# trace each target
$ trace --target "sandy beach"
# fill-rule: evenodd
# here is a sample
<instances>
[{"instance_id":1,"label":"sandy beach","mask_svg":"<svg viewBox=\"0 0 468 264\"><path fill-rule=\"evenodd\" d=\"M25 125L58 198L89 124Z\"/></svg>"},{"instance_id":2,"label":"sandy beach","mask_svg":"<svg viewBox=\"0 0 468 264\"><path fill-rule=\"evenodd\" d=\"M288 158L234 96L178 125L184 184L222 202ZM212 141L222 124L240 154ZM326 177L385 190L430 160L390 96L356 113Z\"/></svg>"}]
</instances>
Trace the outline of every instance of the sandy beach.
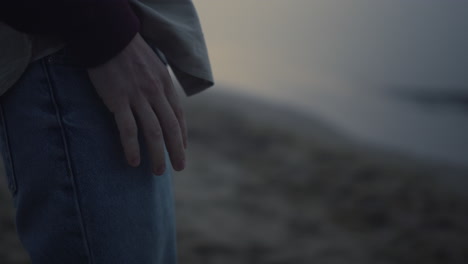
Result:
<instances>
[{"instance_id":1,"label":"sandy beach","mask_svg":"<svg viewBox=\"0 0 468 264\"><path fill-rule=\"evenodd\" d=\"M189 140L186 170L174 173L180 263L202 264L290 264L328 263L365 264L468 263L468 193L468 168L456 168L387 151L352 140L322 120L254 98L228 93L218 87L191 98L184 98ZM14 233L12 205L1 174L0 197L0 263L11 264L30 263Z\"/></svg>"}]
</instances>

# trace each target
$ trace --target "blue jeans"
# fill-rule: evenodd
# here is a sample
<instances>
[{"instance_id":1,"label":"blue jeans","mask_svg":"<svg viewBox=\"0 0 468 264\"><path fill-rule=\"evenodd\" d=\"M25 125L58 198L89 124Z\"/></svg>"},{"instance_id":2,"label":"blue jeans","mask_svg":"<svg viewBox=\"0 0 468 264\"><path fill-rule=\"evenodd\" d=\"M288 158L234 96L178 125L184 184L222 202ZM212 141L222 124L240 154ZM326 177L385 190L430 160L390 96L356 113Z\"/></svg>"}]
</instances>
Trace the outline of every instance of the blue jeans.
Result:
<instances>
[{"instance_id":1,"label":"blue jeans","mask_svg":"<svg viewBox=\"0 0 468 264\"><path fill-rule=\"evenodd\" d=\"M176 234L172 180L172 169L168 154L165 148L167 169L161 177L153 174L143 135L138 131L141 150L141 162L139 167L131 167L126 160L113 114L106 107L92 85L83 66L72 64L65 48L55 53L30 63L18 82L0 97L0 146L5 168L8 186L14 201L16 230L24 247L29 254L33 264L160 264L177 263L176 246Z\"/></svg>"}]
</instances>

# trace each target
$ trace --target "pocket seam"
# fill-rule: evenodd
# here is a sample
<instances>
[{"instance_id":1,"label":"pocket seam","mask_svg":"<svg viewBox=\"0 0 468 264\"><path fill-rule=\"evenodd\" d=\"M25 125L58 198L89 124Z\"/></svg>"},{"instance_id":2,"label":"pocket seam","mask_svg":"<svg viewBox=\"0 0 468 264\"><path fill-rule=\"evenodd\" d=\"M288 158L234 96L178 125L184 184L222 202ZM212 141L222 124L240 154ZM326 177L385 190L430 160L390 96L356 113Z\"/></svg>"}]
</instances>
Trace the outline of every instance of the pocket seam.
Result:
<instances>
[{"instance_id":1,"label":"pocket seam","mask_svg":"<svg viewBox=\"0 0 468 264\"><path fill-rule=\"evenodd\" d=\"M16 193L17 189L16 176L14 170L13 162L11 152L9 138L7 130L5 118L4 113L3 106L4 105L0 104L0 118L2 123L2 127L1 136L4 138L2 139L5 144L5 151L2 155L3 157L3 154L7 155L3 158L4 164L4 168L6 176L8 183L8 187L14 196Z\"/></svg>"}]
</instances>

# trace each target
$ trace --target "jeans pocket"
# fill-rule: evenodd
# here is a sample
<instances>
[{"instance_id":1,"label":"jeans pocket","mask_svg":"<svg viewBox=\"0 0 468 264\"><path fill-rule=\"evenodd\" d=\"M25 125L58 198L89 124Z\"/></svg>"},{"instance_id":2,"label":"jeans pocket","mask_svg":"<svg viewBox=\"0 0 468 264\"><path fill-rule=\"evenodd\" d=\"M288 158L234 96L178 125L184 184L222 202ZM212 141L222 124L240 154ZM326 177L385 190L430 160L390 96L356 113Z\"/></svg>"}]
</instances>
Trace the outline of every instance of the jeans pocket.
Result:
<instances>
[{"instance_id":1,"label":"jeans pocket","mask_svg":"<svg viewBox=\"0 0 468 264\"><path fill-rule=\"evenodd\" d=\"M0 104L0 147L1 155L3 159L4 169L6 175L8 187L13 196L15 195L17 190L16 178L14 170L13 161L11 153L9 138L6 125L4 112L2 104Z\"/></svg>"}]
</instances>

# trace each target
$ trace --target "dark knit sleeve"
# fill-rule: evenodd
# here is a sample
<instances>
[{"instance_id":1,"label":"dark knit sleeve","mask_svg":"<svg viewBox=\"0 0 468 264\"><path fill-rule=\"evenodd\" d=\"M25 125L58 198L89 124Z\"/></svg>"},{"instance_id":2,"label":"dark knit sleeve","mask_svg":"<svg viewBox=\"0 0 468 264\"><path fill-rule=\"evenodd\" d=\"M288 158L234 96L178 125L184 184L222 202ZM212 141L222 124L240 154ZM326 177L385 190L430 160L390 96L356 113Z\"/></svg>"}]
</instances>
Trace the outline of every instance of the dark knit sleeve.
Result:
<instances>
[{"instance_id":1,"label":"dark knit sleeve","mask_svg":"<svg viewBox=\"0 0 468 264\"><path fill-rule=\"evenodd\" d=\"M140 23L130 6L129 0L4 0L0 0L0 20L19 31L27 33L59 36L64 40L71 55L77 62L87 67L93 67L108 61L126 47L140 29Z\"/></svg>"}]
</instances>

